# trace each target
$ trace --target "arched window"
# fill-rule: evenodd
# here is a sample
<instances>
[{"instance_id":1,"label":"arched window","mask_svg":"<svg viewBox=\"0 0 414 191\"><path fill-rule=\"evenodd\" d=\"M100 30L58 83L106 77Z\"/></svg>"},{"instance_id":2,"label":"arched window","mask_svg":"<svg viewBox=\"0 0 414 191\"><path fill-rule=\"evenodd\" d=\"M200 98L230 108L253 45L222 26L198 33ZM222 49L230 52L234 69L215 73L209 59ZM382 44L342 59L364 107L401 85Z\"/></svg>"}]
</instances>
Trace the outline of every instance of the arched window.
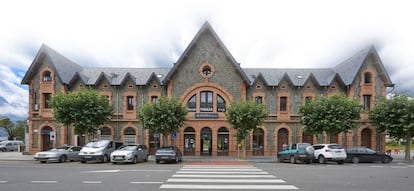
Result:
<instances>
[{"instance_id":1,"label":"arched window","mask_svg":"<svg viewBox=\"0 0 414 191\"><path fill-rule=\"evenodd\" d=\"M226 103L224 99L219 95L217 93L217 112L225 112L226 110Z\"/></svg>"},{"instance_id":2,"label":"arched window","mask_svg":"<svg viewBox=\"0 0 414 191\"><path fill-rule=\"evenodd\" d=\"M255 97L255 100L256 104L262 104L263 102L263 97L259 96Z\"/></svg>"},{"instance_id":3,"label":"arched window","mask_svg":"<svg viewBox=\"0 0 414 191\"><path fill-rule=\"evenodd\" d=\"M52 81L51 72L49 71L45 71L43 74L43 82L51 82Z\"/></svg>"},{"instance_id":4,"label":"arched window","mask_svg":"<svg viewBox=\"0 0 414 191\"><path fill-rule=\"evenodd\" d=\"M200 111L203 112L212 112L213 110L213 92L209 91L204 91L200 92Z\"/></svg>"},{"instance_id":5,"label":"arched window","mask_svg":"<svg viewBox=\"0 0 414 191\"><path fill-rule=\"evenodd\" d=\"M195 94L188 100L187 104L188 110L190 112L196 112L196 94Z\"/></svg>"}]
</instances>

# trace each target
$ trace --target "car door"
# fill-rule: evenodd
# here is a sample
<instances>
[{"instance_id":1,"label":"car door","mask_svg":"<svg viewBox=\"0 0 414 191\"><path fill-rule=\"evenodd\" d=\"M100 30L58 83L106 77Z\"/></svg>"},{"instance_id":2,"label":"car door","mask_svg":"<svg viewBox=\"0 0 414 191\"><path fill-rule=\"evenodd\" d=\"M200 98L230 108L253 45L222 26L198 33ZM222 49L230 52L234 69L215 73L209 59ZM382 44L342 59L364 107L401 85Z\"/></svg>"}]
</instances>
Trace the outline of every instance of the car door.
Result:
<instances>
[{"instance_id":1,"label":"car door","mask_svg":"<svg viewBox=\"0 0 414 191\"><path fill-rule=\"evenodd\" d=\"M143 152L143 148L142 145L138 145L137 148L137 152L136 150L137 153L137 157L139 161L144 160Z\"/></svg>"},{"instance_id":2,"label":"car door","mask_svg":"<svg viewBox=\"0 0 414 191\"><path fill-rule=\"evenodd\" d=\"M68 159L71 160L76 160L78 159L78 155L81 148L79 147L71 147L71 151L69 152L68 153Z\"/></svg>"}]
</instances>

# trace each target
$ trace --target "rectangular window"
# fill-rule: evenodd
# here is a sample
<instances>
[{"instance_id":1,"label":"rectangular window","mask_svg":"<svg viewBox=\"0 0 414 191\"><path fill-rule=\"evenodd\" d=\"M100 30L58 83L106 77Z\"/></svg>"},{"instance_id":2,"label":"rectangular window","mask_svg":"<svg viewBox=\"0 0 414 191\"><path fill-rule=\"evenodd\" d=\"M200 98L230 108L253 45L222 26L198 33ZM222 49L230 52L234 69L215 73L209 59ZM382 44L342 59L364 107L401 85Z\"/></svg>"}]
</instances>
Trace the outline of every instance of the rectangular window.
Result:
<instances>
[{"instance_id":1,"label":"rectangular window","mask_svg":"<svg viewBox=\"0 0 414 191\"><path fill-rule=\"evenodd\" d=\"M280 97L279 106L280 104L279 109L281 111L287 111L287 97Z\"/></svg>"},{"instance_id":2,"label":"rectangular window","mask_svg":"<svg viewBox=\"0 0 414 191\"><path fill-rule=\"evenodd\" d=\"M134 110L134 100L133 102L134 98L133 96L127 96L127 109L130 110Z\"/></svg>"},{"instance_id":3,"label":"rectangular window","mask_svg":"<svg viewBox=\"0 0 414 191\"><path fill-rule=\"evenodd\" d=\"M366 110L370 110L371 100L371 95L363 95L363 108Z\"/></svg>"},{"instance_id":4,"label":"rectangular window","mask_svg":"<svg viewBox=\"0 0 414 191\"><path fill-rule=\"evenodd\" d=\"M158 96L151 96L151 102L157 102L158 100Z\"/></svg>"},{"instance_id":5,"label":"rectangular window","mask_svg":"<svg viewBox=\"0 0 414 191\"><path fill-rule=\"evenodd\" d=\"M203 112L213 112L213 92L209 91L202 91L204 92L200 92L200 111Z\"/></svg>"},{"instance_id":6,"label":"rectangular window","mask_svg":"<svg viewBox=\"0 0 414 191\"><path fill-rule=\"evenodd\" d=\"M44 98L44 108L51 108L50 104L49 103L49 102L51 98L51 93L45 93L43 94Z\"/></svg>"}]
</instances>

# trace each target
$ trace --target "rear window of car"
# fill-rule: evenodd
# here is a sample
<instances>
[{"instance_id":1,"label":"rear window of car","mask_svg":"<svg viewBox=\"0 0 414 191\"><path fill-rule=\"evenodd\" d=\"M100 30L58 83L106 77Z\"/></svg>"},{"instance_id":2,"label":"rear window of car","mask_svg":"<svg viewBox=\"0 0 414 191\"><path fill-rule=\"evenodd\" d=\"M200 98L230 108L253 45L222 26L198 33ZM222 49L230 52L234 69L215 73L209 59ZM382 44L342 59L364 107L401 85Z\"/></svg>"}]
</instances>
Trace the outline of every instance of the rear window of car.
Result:
<instances>
[{"instance_id":1,"label":"rear window of car","mask_svg":"<svg viewBox=\"0 0 414 191\"><path fill-rule=\"evenodd\" d=\"M333 149L342 149L344 148L340 145L328 145L328 148Z\"/></svg>"},{"instance_id":2,"label":"rear window of car","mask_svg":"<svg viewBox=\"0 0 414 191\"><path fill-rule=\"evenodd\" d=\"M314 150L318 150L323 148L325 146L321 145L315 145L313 146Z\"/></svg>"}]
</instances>

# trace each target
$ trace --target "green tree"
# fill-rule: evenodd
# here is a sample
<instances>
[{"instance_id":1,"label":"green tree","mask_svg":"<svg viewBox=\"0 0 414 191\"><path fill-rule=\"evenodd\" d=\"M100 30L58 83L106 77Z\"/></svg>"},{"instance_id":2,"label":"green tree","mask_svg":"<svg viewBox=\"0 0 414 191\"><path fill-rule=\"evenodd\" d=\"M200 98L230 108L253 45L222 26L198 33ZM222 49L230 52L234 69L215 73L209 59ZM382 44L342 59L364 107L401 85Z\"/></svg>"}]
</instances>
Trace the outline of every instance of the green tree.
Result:
<instances>
[{"instance_id":1,"label":"green tree","mask_svg":"<svg viewBox=\"0 0 414 191\"><path fill-rule=\"evenodd\" d=\"M264 104L258 104L253 101L247 101L245 102L235 102L231 103L230 108L227 109L226 114L227 120L237 132L236 135L237 143L240 144L244 141L243 154L243 158L247 157L246 156L246 139L249 133L255 129L259 126L261 126L263 121L269 115L264 109Z\"/></svg>"},{"instance_id":2,"label":"green tree","mask_svg":"<svg viewBox=\"0 0 414 191\"><path fill-rule=\"evenodd\" d=\"M98 95L96 91L92 89L81 89L75 92L66 93L60 92L54 95L51 99L49 103L53 109L54 115L57 121L67 126L68 127L73 124L75 127L75 133L80 135L84 134L88 136L93 135L98 129L99 125L102 125L108 122L113 111L113 107L105 96Z\"/></svg>"},{"instance_id":3,"label":"green tree","mask_svg":"<svg viewBox=\"0 0 414 191\"><path fill-rule=\"evenodd\" d=\"M186 107L181 104L177 99L173 98L169 98L162 96L156 102L152 102L144 104L141 109L139 113L139 117L142 123L144 128L148 129L154 133L159 133L163 135L164 139L164 144L166 144L168 139L167 138L170 134L178 132L179 128L183 126L186 119L186 116L188 112Z\"/></svg>"},{"instance_id":4,"label":"green tree","mask_svg":"<svg viewBox=\"0 0 414 191\"><path fill-rule=\"evenodd\" d=\"M4 128L8 134L8 140L12 140L16 139L23 140L24 138L24 132L26 124L26 122L24 121L17 121L17 124L14 124L7 116L6 118L0 119L0 128Z\"/></svg>"},{"instance_id":5,"label":"green tree","mask_svg":"<svg viewBox=\"0 0 414 191\"><path fill-rule=\"evenodd\" d=\"M397 94L388 99L383 98L380 102L375 105L374 109L370 112L369 119L372 124L374 124L379 131L388 133L391 137L395 138L400 139L402 138L406 140L405 155L405 160L410 160L411 140L414 133L414 100L410 99L407 95L403 94Z\"/></svg>"},{"instance_id":6,"label":"green tree","mask_svg":"<svg viewBox=\"0 0 414 191\"><path fill-rule=\"evenodd\" d=\"M319 134L325 132L328 134L337 134L341 132L345 132L356 127L356 120L360 119L361 107L358 102L358 101L347 98L346 96L341 94L331 96L327 97L327 96L318 97L313 101L307 103L299 107L299 113L303 116L301 120L301 124L305 125L304 129L306 133L313 134ZM345 142L346 145L346 139Z\"/></svg>"}]
</instances>

